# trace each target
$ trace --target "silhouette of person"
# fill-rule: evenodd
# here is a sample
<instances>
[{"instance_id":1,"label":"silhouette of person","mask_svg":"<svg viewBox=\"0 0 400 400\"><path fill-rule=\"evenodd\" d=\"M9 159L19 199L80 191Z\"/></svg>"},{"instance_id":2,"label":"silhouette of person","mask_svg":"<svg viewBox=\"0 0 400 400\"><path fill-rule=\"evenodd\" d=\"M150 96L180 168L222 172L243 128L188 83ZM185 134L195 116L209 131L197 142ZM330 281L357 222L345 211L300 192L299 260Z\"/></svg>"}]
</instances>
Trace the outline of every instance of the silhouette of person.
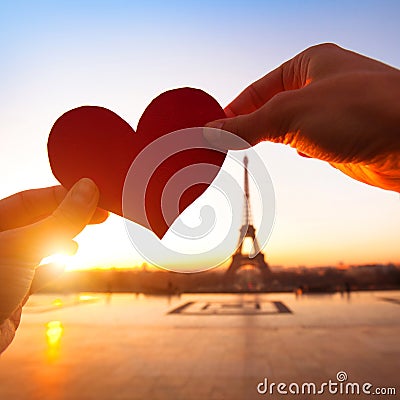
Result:
<instances>
[{"instance_id":1,"label":"silhouette of person","mask_svg":"<svg viewBox=\"0 0 400 400\"><path fill-rule=\"evenodd\" d=\"M286 144L296 149L300 155L321 159L356 180L381 188L400 192L400 71L383 63L344 49L334 44L321 44L305 50L249 86L225 108L225 112L228 118L211 122L206 126L218 129L204 129L205 138L214 146L225 149L234 148L227 140L224 131L232 132L254 145L263 140Z\"/></svg>"},{"instance_id":2,"label":"silhouette of person","mask_svg":"<svg viewBox=\"0 0 400 400\"><path fill-rule=\"evenodd\" d=\"M22 308L31 293L43 286L62 272L54 266L37 267L43 258L57 252L63 251L72 254L77 251L77 243L72 240L88 223L99 223L104 221L109 214L105 211L97 208L99 193L97 186L90 179L84 178L79 181L68 191L60 186L29 190L11 196L0 201L0 352L4 351L13 339L20 320Z\"/></svg>"},{"instance_id":3,"label":"silhouette of person","mask_svg":"<svg viewBox=\"0 0 400 400\"><path fill-rule=\"evenodd\" d=\"M345 284L345 289L347 296L348 299L350 299L351 293L351 285L350 283L346 281Z\"/></svg>"}]
</instances>

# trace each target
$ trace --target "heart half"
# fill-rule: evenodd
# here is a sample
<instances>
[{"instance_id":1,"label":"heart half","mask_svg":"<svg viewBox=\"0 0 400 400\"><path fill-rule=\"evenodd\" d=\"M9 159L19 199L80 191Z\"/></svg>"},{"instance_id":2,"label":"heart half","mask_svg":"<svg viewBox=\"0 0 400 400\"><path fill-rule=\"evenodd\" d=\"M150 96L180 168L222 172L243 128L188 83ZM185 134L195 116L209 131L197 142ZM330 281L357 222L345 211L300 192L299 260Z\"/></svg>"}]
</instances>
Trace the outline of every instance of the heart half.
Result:
<instances>
[{"instance_id":1,"label":"heart half","mask_svg":"<svg viewBox=\"0 0 400 400\"><path fill-rule=\"evenodd\" d=\"M225 117L224 111L214 98L200 89L182 88L168 91L155 98L146 109L138 123L137 132L125 121L113 112L105 108L92 106L84 106L69 111L58 118L51 130L48 141L48 152L50 164L54 175L62 185L69 189L75 182L84 177L90 178L98 185L100 192L99 206L107 210L130 219L152 230L161 239L179 214L203 193L215 178L225 159L225 153L211 147L203 138L199 131L185 128L203 127L208 122ZM144 193L135 191L139 186L143 186L143 181L126 180L128 173L136 179L142 179L139 172L145 169L151 172L151 176L145 181ZM180 190L168 190L169 195L165 196L165 189L175 181ZM128 187L129 207L123 206L123 193ZM196 165L204 166L202 168L192 169ZM175 178L184 175L184 180ZM203 168L208 165L213 168Z\"/></svg>"}]
</instances>

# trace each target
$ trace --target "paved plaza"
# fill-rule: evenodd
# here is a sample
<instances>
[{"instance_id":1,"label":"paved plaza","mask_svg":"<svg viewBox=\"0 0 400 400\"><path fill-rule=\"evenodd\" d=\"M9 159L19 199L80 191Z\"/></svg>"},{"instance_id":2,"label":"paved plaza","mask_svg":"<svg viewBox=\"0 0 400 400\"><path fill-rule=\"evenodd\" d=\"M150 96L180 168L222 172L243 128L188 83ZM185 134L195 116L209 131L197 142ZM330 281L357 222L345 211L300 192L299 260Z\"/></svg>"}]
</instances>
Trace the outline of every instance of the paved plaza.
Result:
<instances>
[{"instance_id":1,"label":"paved plaza","mask_svg":"<svg viewBox=\"0 0 400 400\"><path fill-rule=\"evenodd\" d=\"M298 399L383 398L400 399L400 292L364 292L347 295L305 295L296 298L294 294L219 294L185 295L171 298L126 294L109 296L104 294L76 295L36 295L31 298L25 310L20 328L12 345L0 358L0 399L24 400L29 399L74 400L183 399L231 400L279 398ZM272 383L299 384L314 382L318 390L322 383L331 380L339 385L338 372L347 373L347 382L362 384L370 382L373 386L370 390L396 388L397 395L363 395L351 396L329 394L326 386L323 394L282 394L258 393L257 386L267 379L268 385ZM266 388L264 384L258 387L262 391Z\"/></svg>"}]
</instances>

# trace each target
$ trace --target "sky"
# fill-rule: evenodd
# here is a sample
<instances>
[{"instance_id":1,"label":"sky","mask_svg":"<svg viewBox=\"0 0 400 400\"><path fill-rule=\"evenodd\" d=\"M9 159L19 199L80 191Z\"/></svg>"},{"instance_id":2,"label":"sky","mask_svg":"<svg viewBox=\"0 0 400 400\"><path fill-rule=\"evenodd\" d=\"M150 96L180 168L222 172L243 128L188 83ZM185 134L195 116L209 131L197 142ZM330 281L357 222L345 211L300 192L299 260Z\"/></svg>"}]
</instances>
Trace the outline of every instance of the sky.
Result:
<instances>
[{"instance_id":1,"label":"sky","mask_svg":"<svg viewBox=\"0 0 400 400\"><path fill-rule=\"evenodd\" d=\"M83 105L96 105L106 107L117 113L134 127L148 103L159 94L169 89L186 86L204 89L224 107L246 86L309 46L324 42L331 42L400 68L400 55L398 51L400 6L398 1L306 1L112 1L0 1L0 74L1 78L0 105L0 199L22 190L57 184L48 162L46 145L49 132L55 120L67 110ZM294 150L279 144L263 143L256 146L255 151L262 160L273 184L275 221L264 250L268 262L273 266L311 266L383 262L400 262L400 195L372 187L352 180L320 161L300 158ZM69 268L124 266L140 265L144 260L131 243L123 218L111 214L108 221L100 226L86 228L77 238L80 247L78 253L68 261ZM256 185L250 184L254 222L258 228L268 205L261 207ZM146 238L158 244L154 235L137 226L130 225L131 236L140 241ZM219 218L225 218L223 203L216 201L211 188L205 195ZM201 201L186 212L187 223L196 223L202 206ZM241 182L244 172L228 163L222 168ZM225 247L234 250L235 243L231 240ZM234 156L241 160L243 154Z\"/></svg>"}]
</instances>

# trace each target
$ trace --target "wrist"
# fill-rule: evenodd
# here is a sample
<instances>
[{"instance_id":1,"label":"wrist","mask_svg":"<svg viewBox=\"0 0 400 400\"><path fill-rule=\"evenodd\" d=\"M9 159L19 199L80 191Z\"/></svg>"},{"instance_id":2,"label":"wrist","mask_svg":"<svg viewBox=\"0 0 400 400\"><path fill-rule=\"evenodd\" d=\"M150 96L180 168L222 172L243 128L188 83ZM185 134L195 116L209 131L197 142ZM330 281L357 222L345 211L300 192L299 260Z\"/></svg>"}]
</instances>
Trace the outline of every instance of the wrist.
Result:
<instances>
[{"instance_id":1,"label":"wrist","mask_svg":"<svg viewBox=\"0 0 400 400\"><path fill-rule=\"evenodd\" d=\"M369 171L375 186L377 186L387 190L391 190L400 193L400 151L392 154L386 157L379 162L365 166ZM400 136L399 141L400 143Z\"/></svg>"},{"instance_id":2,"label":"wrist","mask_svg":"<svg viewBox=\"0 0 400 400\"><path fill-rule=\"evenodd\" d=\"M0 263L0 281L2 286L0 292L0 325L7 321L13 313L20 305L29 292L30 287L35 273L35 269L29 265L23 264L17 264L11 261L9 262Z\"/></svg>"},{"instance_id":3,"label":"wrist","mask_svg":"<svg viewBox=\"0 0 400 400\"><path fill-rule=\"evenodd\" d=\"M364 183L387 190L388 190L400 193L400 152L396 152L377 162L365 164L361 163L331 163L331 165L352 178Z\"/></svg>"}]
</instances>

